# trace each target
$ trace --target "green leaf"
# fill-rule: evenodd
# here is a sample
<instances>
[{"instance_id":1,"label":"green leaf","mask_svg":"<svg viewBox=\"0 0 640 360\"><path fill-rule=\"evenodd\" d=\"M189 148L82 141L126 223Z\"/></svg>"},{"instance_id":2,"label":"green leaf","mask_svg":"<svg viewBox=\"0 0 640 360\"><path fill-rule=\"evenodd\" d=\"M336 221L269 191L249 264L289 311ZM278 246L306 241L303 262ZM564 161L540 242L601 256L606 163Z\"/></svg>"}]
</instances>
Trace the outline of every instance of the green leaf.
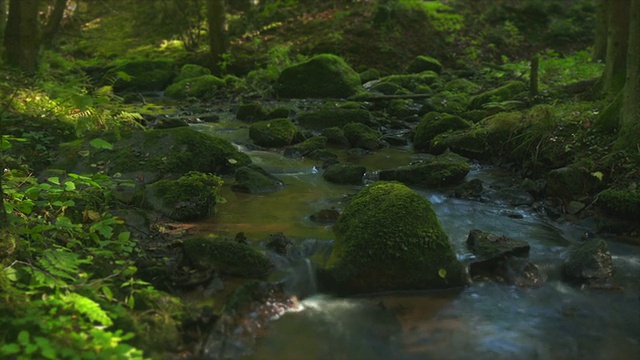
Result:
<instances>
[{"instance_id":1,"label":"green leaf","mask_svg":"<svg viewBox=\"0 0 640 360\"><path fill-rule=\"evenodd\" d=\"M439 268L438 274L442 279L446 279L447 272L446 269L442 268L440 270Z\"/></svg>"},{"instance_id":2,"label":"green leaf","mask_svg":"<svg viewBox=\"0 0 640 360\"><path fill-rule=\"evenodd\" d=\"M604 180L603 179L603 173L599 171L594 171L596 172L592 172L591 175L595 177L600 181Z\"/></svg>"},{"instance_id":3,"label":"green leaf","mask_svg":"<svg viewBox=\"0 0 640 360\"><path fill-rule=\"evenodd\" d=\"M111 290L108 286L103 286L101 289L106 298L110 301L114 300L113 299L113 294Z\"/></svg>"},{"instance_id":4,"label":"green leaf","mask_svg":"<svg viewBox=\"0 0 640 360\"><path fill-rule=\"evenodd\" d=\"M15 343L8 343L10 344L6 344L1 347L0 348L0 354L5 355L11 355L19 353L21 350L21 346Z\"/></svg>"},{"instance_id":5,"label":"green leaf","mask_svg":"<svg viewBox=\"0 0 640 360\"><path fill-rule=\"evenodd\" d=\"M76 188L75 183L71 182L72 181L68 181L64 183L66 192L67 191L71 191L76 190Z\"/></svg>"},{"instance_id":6,"label":"green leaf","mask_svg":"<svg viewBox=\"0 0 640 360\"><path fill-rule=\"evenodd\" d=\"M17 340L21 345L25 345L29 343L29 333L25 330L23 330L19 332Z\"/></svg>"},{"instance_id":7,"label":"green leaf","mask_svg":"<svg viewBox=\"0 0 640 360\"><path fill-rule=\"evenodd\" d=\"M106 149L110 150L113 149L113 145L110 143L100 138L96 138L92 140L91 139L90 144L91 146L97 149Z\"/></svg>"},{"instance_id":8,"label":"green leaf","mask_svg":"<svg viewBox=\"0 0 640 360\"><path fill-rule=\"evenodd\" d=\"M50 177L46 180L56 185L60 185L60 181L58 177Z\"/></svg>"}]
</instances>

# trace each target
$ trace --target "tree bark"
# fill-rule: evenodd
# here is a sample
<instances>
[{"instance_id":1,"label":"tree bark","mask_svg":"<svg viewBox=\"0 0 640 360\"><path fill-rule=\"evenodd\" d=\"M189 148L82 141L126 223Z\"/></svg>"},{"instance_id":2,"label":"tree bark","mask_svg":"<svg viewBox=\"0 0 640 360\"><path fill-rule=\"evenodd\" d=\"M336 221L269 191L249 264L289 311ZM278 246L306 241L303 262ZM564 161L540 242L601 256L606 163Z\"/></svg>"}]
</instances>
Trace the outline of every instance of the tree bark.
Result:
<instances>
[{"instance_id":1,"label":"tree bark","mask_svg":"<svg viewBox=\"0 0 640 360\"><path fill-rule=\"evenodd\" d=\"M630 20L626 75L626 80L623 91L622 110L620 128L618 139L618 146L622 148L630 149L634 152L640 151L640 0L632 0L630 12Z\"/></svg>"},{"instance_id":2,"label":"tree bark","mask_svg":"<svg viewBox=\"0 0 640 360\"><path fill-rule=\"evenodd\" d=\"M592 59L593 62L603 62L606 60L607 46L608 14L608 0L596 0L596 13L595 38Z\"/></svg>"},{"instance_id":3,"label":"tree bark","mask_svg":"<svg viewBox=\"0 0 640 360\"><path fill-rule=\"evenodd\" d=\"M605 69L603 74L602 85L603 95L611 97L616 95L622 90L625 81L626 63L628 43L629 27L629 16L630 0L616 0L614 1L608 1L608 28L607 49Z\"/></svg>"},{"instance_id":4,"label":"tree bark","mask_svg":"<svg viewBox=\"0 0 640 360\"><path fill-rule=\"evenodd\" d=\"M4 38L4 36L7 20L8 1L6 0L0 0L0 38Z\"/></svg>"},{"instance_id":5,"label":"tree bark","mask_svg":"<svg viewBox=\"0 0 640 360\"><path fill-rule=\"evenodd\" d=\"M220 75L222 68L221 64L223 60L223 54L225 54L227 50L227 42L225 16L225 4L224 0L207 0L207 18L209 29L209 39L211 62L211 68L214 74Z\"/></svg>"},{"instance_id":6,"label":"tree bark","mask_svg":"<svg viewBox=\"0 0 640 360\"><path fill-rule=\"evenodd\" d=\"M46 48L50 48L52 45L55 37L59 30L60 26L67 4L67 0L55 0L54 6L50 13L46 23L43 30L42 39L42 45Z\"/></svg>"},{"instance_id":7,"label":"tree bark","mask_svg":"<svg viewBox=\"0 0 640 360\"><path fill-rule=\"evenodd\" d=\"M38 48L38 0L10 0L9 14L4 38L5 54L8 64L19 67L24 71L31 74L35 73L37 68Z\"/></svg>"}]
</instances>

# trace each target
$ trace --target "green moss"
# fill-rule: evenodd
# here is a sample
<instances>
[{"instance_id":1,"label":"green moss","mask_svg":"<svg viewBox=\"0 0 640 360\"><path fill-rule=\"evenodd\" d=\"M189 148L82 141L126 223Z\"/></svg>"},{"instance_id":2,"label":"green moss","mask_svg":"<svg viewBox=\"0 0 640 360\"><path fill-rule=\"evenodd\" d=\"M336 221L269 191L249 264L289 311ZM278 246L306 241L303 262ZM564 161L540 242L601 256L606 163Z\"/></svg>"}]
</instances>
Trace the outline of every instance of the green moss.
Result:
<instances>
[{"instance_id":1,"label":"green moss","mask_svg":"<svg viewBox=\"0 0 640 360\"><path fill-rule=\"evenodd\" d=\"M302 113L298 115L298 123L305 128L314 129L323 129L336 126L341 127L350 123L355 123L372 124L372 116L369 111L362 109L325 108L315 111Z\"/></svg>"},{"instance_id":2,"label":"green moss","mask_svg":"<svg viewBox=\"0 0 640 360\"><path fill-rule=\"evenodd\" d=\"M623 96L623 92L620 92L600 113L596 119L594 124L594 128L599 131L606 133L612 133L616 131L619 127L620 120L621 116Z\"/></svg>"},{"instance_id":3,"label":"green moss","mask_svg":"<svg viewBox=\"0 0 640 360\"><path fill-rule=\"evenodd\" d=\"M205 75L210 75L211 71L204 67L198 65L192 64L184 64L179 73L175 79L174 78L174 83L177 83L183 80L193 78L199 77Z\"/></svg>"},{"instance_id":4,"label":"green moss","mask_svg":"<svg viewBox=\"0 0 640 360\"><path fill-rule=\"evenodd\" d=\"M411 63L407 68L405 72L411 74L420 73L426 71L432 71L438 74L442 71L442 65L439 61L434 58L426 56L417 56Z\"/></svg>"},{"instance_id":5,"label":"green moss","mask_svg":"<svg viewBox=\"0 0 640 360\"><path fill-rule=\"evenodd\" d=\"M139 60L132 61L116 67L108 72L105 78L110 78L117 77L118 80L112 85L115 92L132 91L159 91L164 89L171 81L175 75L174 70L174 63L170 60ZM119 73L126 73L129 79L125 80L121 77L116 76Z\"/></svg>"},{"instance_id":6,"label":"green moss","mask_svg":"<svg viewBox=\"0 0 640 360\"><path fill-rule=\"evenodd\" d=\"M280 147L292 144L298 133L298 129L292 121L288 119L283 118L264 121L260 121L252 124L249 129L249 135L252 141L259 146L270 147Z\"/></svg>"},{"instance_id":7,"label":"green moss","mask_svg":"<svg viewBox=\"0 0 640 360\"><path fill-rule=\"evenodd\" d=\"M364 166L347 164L333 164L325 169L323 176L324 179L330 182L338 184L345 184L358 185L362 184L362 179L367 169Z\"/></svg>"},{"instance_id":8,"label":"green moss","mask_svg":"<svg viewBox=\"0 0 640 360\"><path fill-rule=\"evenodd\" d=\"M352 147L357 148L361 148L367 150L375 150L381 147L379 140L381 136L380 132L360 123L351 123L346 125L343 129L345 137L347 138Z\"/></svg>"},{"instance_id":9,"label":"green moss","mask_svg":"<svg viewBox=\"0 0 640 360\"><path fill-rule=\"evenodd\" d=\"M412 93L400 85L392 82L384 81L371 87L370 91L381 93L385 95L406 95Z\"/></svg>"},{"instance_id":10,"label":"green moss","mask_svg":"<svg viewBox=\"0 0 640 360\"><path fill-rule=\"evenodd\" d=\"M272 263L263 253L253 246L229 240L218 240L207 238L197 237L187 239L183 241L183 248L186 264L191 267L195 267L207 269L212 269L224 274L246 277L259 278L265 277L273 267Z\"/></svg>"},{"instance_id":11,"label":"green moss","mask_svg":"<svg viewBox=\"0 0 640 360\"><path fill-rule=\"evenodd\" d=\"M196 220L204 218L210 215L213 208L219 199L218 193L219 189L223 182L218 176L196 172L190 172L176 180L160 180L145 187L143 199L145 206L159 212L164 215L174 220L181 221Z\"/></svg>"},{"instance_id":12,"label":"green moss","mask_svg":"<svg viewBox=\"0 0 640 360\"><path fill-rule=\"evenodd\" d=\"M457 93L461 93L472 94L478 92L481 88L480 86L466 79L462 78L458 78L448 82L444 86L444 90Z\"/></svg>"},{"instance_id":13,"label":"green moss","mask_svg":"<svg viewBox=\"0 0 640 360\"><path fill-rule=\"evenodd\" d=\"M253 194L261 194L273 192L280 190L283 184L283 182L256 165L250 165L248 166L242 167L236 170L235 181L231 188L234 191Z\"/></svg>"},{"instance_id":14,"label":"green moss","mask_svg":"<svg viewBox=\"0 0 640 360\"><path fill-rule=\"evenodd\" d=\"M258 102L253 102L249 103L243 103L239 105L236 114L238 120L251 122L256 121L261 121L266 119L267 112L262 105ZM286 116L280 118L286 118Z\"/></svg>"},{"instance_id":15,"label":"green moss","mask_svg":"<svg viewBox=\"0 0 640 360\"><path fill-rule=\"evenodd\" d=\"M386 82L398 85L413 92L421 85L431 86L435 84L438 80L438 74L432 71L426 71L418 74L398 75L392 75L385 77L381 79L381 83Z\"/></svg>"},{"instance_id":16,"label":"green moss","mask_svg":"<svg viewBox=\"0 0 640 360\"><path fill-rule=\"evenodd\" d=\"M427 187L440 187L453 185L462 182L470 170L470 166L466 159L453 153L448 153L434 158L434 159L421 163L397 167L392 169L382 170L378 173L381 180L390 180L399 181L405 184L412 185L417 185Z\"/></svg>"},{"instance_id":17,"label":"green moss","mask_svg":"<svg viewBox=\"0 0 640 360\"><path fill-rule=\"evenodd\" d=\"M632 190L619 190L610 188L601 192L598 197L598 205L604 209L607 212L613 215L628 219L637 221L640 220L640 191L636 189Z\"/></svg>"},{"instance_id":18,"label":"green moss","mask_svg":"<svg viewBox=\"0 0 640 360\"><path fill-rule=\"evenodd\" d=\"M456 93L448 91L441 91L430 98L428 102L430 106L434 111L446 113L457 114L464 112L470 104L470 98L468 94L462 93Z\"/></svg>"},{"instance_id":19,"label":"green moss","mask_svg":"<svg viewBox=\"0 0 640 360\"><path fill-rule=\"evenodd\" d=\"M355 94L361 87L360 77L344 60L337 56L329 54L321 54L314 57L307 61L285 68L281 73L278 79L278 92L280 96L292 98L345 98Z\"/></svg>"},{"instance_id":20,"label":"green moss","mask_svg":"<svg viewBox=\"0 0 640 360\"><path fill-rule=\"evenodd\" d=\"M225 83L218 77L211 75L205 75L197 77L188 78L172 84L165 89L164 96L174 99L185 99L191 97L203 99L213 96L216 92L225 87Z\"/></svg>"},{"instance_id":21,"label":"green moss","mask_svg":"<svg viewBox=\"0 0 640 360\"><path fill-rule=\"evenodd\" d=\"M434 138L438 135L449 131L465 129L471 127L470 123L457 116L435 112L430 112L424 116L416 128L413 139L414 150L423 151L432 149L431 143Z\"/></svg>"},{"instance_id":22,"label":"green moss","mask_svg":"<svg viewBox=\"0 0 640 360\"><path fill-rule=\"evenodd\" d=\"M431 143L431 151L439 153L449 149L462 155L476 159L488 159L493 153L492 145L488 142L488 130L483 127L474 127L470 129L443 133L436 136Z\"/></svg>"},{"instance_id":23,"label":"green moss","mask_svg":"<svg viewBox=\"0 0 640 360\"><path fill-rule=\"evenodd\" d=\"M325 149L327 144L327 138L324 136L314 136L294 146L293 148L300 152L301 155L304 156L314 151L318 150Z\"/></svg>"},{"instance_id":24,"label":"green moss","mask_svg":"<svg viewBox=\"0 0 640 360\"><path fill-rule=\"evenodd\" d=\"M493 102L502 102L514 99L518 95L526 91L527 90L526 86L523 82L519 81L511 81L503 85L494 89L475 96L471 100L471 108L476 109L480 109L486 104Z\"/></svg>"},{"instance_id":25,"label":"green moss","mask_svg":"<svg viewBox=\"0 0 640 360\"><path fill-rule=\"evenodd\" d=\"M327 144L346 146L350 144L349 143L345 136L343 130L339 127L329 127L322 130L321 135L327 138Z\"/></svg>"},{"instance_id":26,"label":"green moss","mask_svg":"<svg viewBox=\"0 0 640 360\"><path fill-rule=\"evenodd\" d=\"M327 263L327 277L329 282L338 292L355 293L383 291L441 288L462 285L463 267L458 261L448 238L428 201L404 185L394 182L377 182L361 191L353 197L342 213L334 229L336 239L331 256ZM444 279L438 274L441 269L445 270L447 275Z\"/></svg>"}]
</instances>

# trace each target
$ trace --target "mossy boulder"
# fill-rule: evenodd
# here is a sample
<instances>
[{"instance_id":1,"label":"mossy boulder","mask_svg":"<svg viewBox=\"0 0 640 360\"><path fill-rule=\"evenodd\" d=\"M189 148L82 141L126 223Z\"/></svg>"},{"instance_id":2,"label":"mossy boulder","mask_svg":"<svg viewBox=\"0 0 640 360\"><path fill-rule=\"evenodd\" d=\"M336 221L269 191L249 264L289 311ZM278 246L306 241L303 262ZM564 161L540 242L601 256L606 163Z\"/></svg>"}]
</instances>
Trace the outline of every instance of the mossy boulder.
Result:
<instances>
[{"instance_id":1,"label":"mossy boulder","mask_svg":"<svg viewBox=\"0 0 640 360\"><path fill-rule=\"evenodd\" d=\"M323 129L331 127L342 127L350 123L354 123L373 124L372 116L369 111L362 109L336 108L326 108L303 113L298 115L297 120L301 127L312 129Z\"/></svg>"},{"instance_id":2,"label":"mossy boulder","mask_svg":"<svg viewBox=\"0 0 640 360\"><path fill-rule=\"evenodd\" d=\"M360 123L351 123L346 125L343 129L345 137L347 138L352 147L367 150L375 150L381 147L380 139L382 135L380 132L365 125Z\"/></svg>"},{"instance_id":3,"label":"mossy boulder","mask_svg":"<svg viewBox=\"0 0 640 360\"><path fill-rule=\"evenodd\" d=\"M169 60L135 60L115 67L108 72L105 78L110 78L120 73L125 73L126 77L118 76L113 86L114 92L133 92L160 91L166 88L171 82L175 76L175 66L173 61Z\"/></svg>"},{"instance_id":4,"label":"mossy boulder","mask_svg":"<svg viewBox=\"0 0 640 360\"><path fill-rule=\"evenodd\" d=\"M433 139L438 135L449 131L465 129L469 128L472 125L458 116L435 112L430 112L424 116L416 128L413 138L413 146L416 151L431 151Z\"/></svg>"},{"instance_id":5,"label":"mossy boulder","mask_svg":"<svg viewBox=\"0 0 640 360\"><path fill-rule=\"evenodd\" d=\"M428 102L428 106L434 111L453 114L459 114L465 112L470 103L470 95L463 93L458 93L447 91L441 91L429 98Z\"/></svg>"},{"instance_id":6,"label":"mossy boulder","mask_svg":"<svg viewBox=\"0 0 640 360\"><path fill-rule=\"evenodd\" d=\"M265 119L287 118L295 114L295 111L291 108L287 106L278 106L274 108L269 110L268 109Z\"/></svg>"},{"instance_id":7,"label":"mossy boulder","mask_svg":"<svg viewBox=\"0 0 640 360\"><path fill-rule=\"evenodd\" d=\"M435 136L430 145L430 151L434 153L440 153L448 149L469 158L481 160L485 160L490 158L493 152L492 146L488 142L488 131L483 128L472 128L470 129L453 131L451 132L445 132Z\"/></svg>"},{"instance_id":8,"label":"mossy boulder","mask_svg":"<svg viewBox=\"0 0 640 360\"><path fill-rule=\"evenodd\" d=\"M609 214L619 217L631 220L640 220L640 190L636 189L616 189L610 188L603 191L599 194L597 204Z\"/></svg>"},{"instance_id":9,"label":"mossy boulder","mask_svg":"<svg viewBox=\"0 0 640 360\"><path fill-rule=\"evenodd\" d=\"M407 95L412 93L400 85L389 81L382 81L372 85L369 90L373 92L377 92L386 95Z\"/></svg>"},{"instance_id":10,"label":"mossy boulder","mask_svg":"<svg viewBox=\"0 0 640 360\"><path fill-rule=\"evenodd\" d=\"M278 79L277 84L278 92L279 96L286 98L345 98L353 95L361 89L361 82L358 73L353 70L344 60L337 56L329 54L322 54L313 57L307 61L285 68L281 73Z\"/></svg>"},{"instance_id":11,"label":"mossy boulder","mask_svg":"<svg viewBox=\"0 0 640 360\"><path fill-rule=\"evenodd\" d=\"M324 136L314 136L307 139L300 143L285 149L284 155L288 157L295 158L305 156L315 151L325 149L327 144L327 138Z\"/></svg>"},{"instance_id":12,"label":"mossy boulder","mask_svg":"<svg viewBox=\"0 0 640 360\"><path fill-rule=\"evenodd\" d=\"M199 65L193 64L185 64L183 66L173 82L176 83L186 79L194 78L206 75L211 75L211 71L208 69Z\"/></svg>"},{"instance_id":13,"label":"mossy boulder","mask_svg":"<svg viewBox=\"0 0 640 360\"><path fill-rule=\"evenodd\" d=\"M190 171L197 171L207 173L225 174L234 172L236 168L251 163L250 158L245 154L240 152L227 140L202 133L187 127L136 132L114 143L112 148L97 148L91 145L93 140L80 140L62 144L60 150L60 154L52 167L76 173L92 173L98 168L105 173L111 175L118 173L125 178L135 178L137 182L149 183L164 177L175 177L185 174Z\"/></svg>"},{"instance_id":14,"label":"mossy boulder","mask_svg":"<svg viewBox=\"0 0 640 360\"><path fill-rule=\"evenodd\" d=\"M526 85L520 81L511 81L503 85L492 90L487 91L472 97L470 107L474 109L481 109L485 105L492 102L501 102L511 100L520 94L526 91L527 89Z\"/></svg>"},{"instance_id":15,"label":"mossy boulder","mask_svg":"<svg viewBox=\"0 0 640 360\"><path fill-rule=\"evenodd\" d=\"M211 215L214 207L219 199L218 192L223 182L221 178L214 175L195 172L190 172L176 180L164 179L148 185L144 188L138 196L144 207L157 212L171 219L178 221L186 221L203 219Z\"/></svg>"},{"instance_id":16,"label":"mossy boulder","mask_svg":"<svg viewBox=\"0 0 640 360\"><path fill-rule=\"evenodd\" d=\"M380 83L391 83L402 87L412 92L419 93L416 91L420 86L437 87L439 82L439 78L438 74L432 71L427 71L416 74L392 75L380 79Z\"/></svg>"},{"instance_id":17,"label":"mossy boulder","mask_svg":"<svg viewBox=\"0 0 640 360\"><path fill-rule=\"evenodd\" d=\"M470 166L467 160L463 157L453 153L447 153L422 162L379 171L379 176L380 180L389 180L398 181L408 185L414 185L432 188L435 187L441 187L459 184L462 182L470 170Z\"/></svg>"},{"instance_id":18,"label":"mossy boulder","mask_svg":"<svg viewBox=\"0 0 640 360\"><path fill-rule=\"evenodd\" d=\"M284 183L279 179L258 166L252 164L247 166L242 167L236 170L235 177L235 183L230 187L233 191L252 194L262 194L275 192L281 189Z\"/></svg>"},{"instance_id":19,"label":"mossy boulder","mask_svg":"<svg viewBox=\"0 0 640 360\"><path fill-rule=\"evenodd\" d=\"M474 94L481 90L480 86L466 79L462 78L458 78L448 82L444 85L443 90L458 93Z\"/></svg>"},{"instance_id":20,"label":"mossy boulder","mask_svg":"<svg viewBox=\"0 0 640 360\"><path fill-rule=\"evenodd\" d=\"M282 147L292 144L298 134L298 130L295 124L291 120L284 118L276 119L256 122L251 125L249 129L249 136L254 143L260 146L267 147Z\"/></svg>"},{"instance_id":21,"label":"mossy boulder","mask_svg":"<svg viewBox=\"0 0 640 360\"><path fill-rule=\"evenodd\" d=\"M165 89L164 96L174 99L180 100L192 97L202 99L209 98L213 96L219 91L225 87L223 80L213 75L204 75L192 78L188 78L172 84Z\"/></svg>"},{"instance_id":22,"label":"mossy boulder","mask_svg":"<svg viewBox=\"0 0 640 360\"><path fill-rule=\"evenodd\" d=\"M336 126L332 127L326 128L322 130L321 135L327 138L327 143L332 145L345 146L349 146L349 141L345 136L342 128Z\"/></svg>"},{"instance_id":23,"label":"mossy boulder","mask_svg":"<svg viewBox=\"0 0 640 360\"><path fill-rule=\"evenodd\" d=\"M438 74L440 74L442 70L442 65L439 61L434 58L426 56L418 56L412 61L406 69L405 73L411 74L420 73L426 71L432 71Z\"/></svg>"},{"instance_id":24,"label":"mossy boulder","mask_svg":"<svg viewBox=\"0 0 640 360\"><path fill-rule=\"evenodd\" d=\"M259 121L264 121L267 117L267 110L258 102L253 102L249 103L244 103L239 105L236 113L236 117L238 120L250 122ZM284 117L279 118L286 118L286 116L282 116Z\"/></svg>"},{"instance_id":25,"label":"mossy boulder","mask_svg":"<svg viewBox=\"0 0 640 360\"><path fill-rule=\"evenodd\" d=\"M326 168L323 174L323 178L327 181L338 184L345 184L358 185L362 184L362 178L366 172L366 168L364 166L347 164L333 164Z\"/></svg>"},{"instance_id":26,"label":"mossy boulder","mask_svg":"<svg viewBox=\"0 0 640 360\"><path fill-rule=\"evenodd\" d=\"M185 266L199 269L214 270L219 273L234 276L253 278L264 278L272 269L273 265L266 255L255 247L250 245L230 240L222 240L200 237L184 239L182 244L184 257L183 262Z\"/></svg>"},{"instance_id":27,"label":"mossy boulder","mask_svg":"<svg viewBox=\"0 0 640 360\"><path fill-rule=\"evenodd\" d=\"M558 197L566 199L570 199L574 197L587 195L597 186L599 185L599 180L588 172L587 170L575 165L570 165L565 167L555 169L550 171L547 175L546 195L551 196Z\"/></svg>"},{"instance_id":28,"label":"mossy boulder","mask_svg":"<svg viewBox=\"0 0 640 360\"><path fill-rule=\"evenodd\" d=\"M334 228L336 238L332 252L324 270L320 274L321 283L330 291L345 294L446 288L462 286L465 282L466 275L462 265L457 259L453 247L428 201L404 185L394 182L377 182L357 193L350 201L339 218Z\"/></svg>"}]
</instances>

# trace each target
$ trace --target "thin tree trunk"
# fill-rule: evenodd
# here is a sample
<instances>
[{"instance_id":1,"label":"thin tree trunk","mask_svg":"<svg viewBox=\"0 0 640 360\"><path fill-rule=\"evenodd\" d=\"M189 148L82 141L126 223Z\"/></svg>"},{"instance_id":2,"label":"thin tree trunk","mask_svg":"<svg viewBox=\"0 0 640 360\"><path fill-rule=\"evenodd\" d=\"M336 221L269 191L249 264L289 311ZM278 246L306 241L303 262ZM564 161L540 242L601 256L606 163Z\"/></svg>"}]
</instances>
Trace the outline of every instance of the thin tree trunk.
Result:
<instances>
[{"instance_id":1,"label":"thin tree trunk","mask_svg":"<svg viewBox=\"0 0 640 360\"><path fill-rule=\"evenodd\" d=\"M625 80L626 64L628 43L629 27L629 14L630 0L617 0L613 1L608 1L609 5L608 11L609 15L606 63L603 75L602 88L604 95L609 96L615 96L623 88Z\"/></svg>"},{"instance_id":2,"label":"thin tree trunk","mask_svg":"<svg viewBox=\"0 0 640 360\"><path fill-rule=\"evenodd\" d=\"M530 96L534 97L538 95L538 87L539 61L539 57L540 56L536 55L531 59L530 70Z\"/></svg>"},{"instance_id":3,"label":"thin tree trunk","mask_svg":"<svg viewBox=\"0 0 640 360\"><path fill-rule=\"evenodd\" d=\"M632 150L632 152L640 151L640 0L632 0L630 15L630 22L628 44L627 66L626 71L626 80L623 92L623 102L618 144L620 147Z\"/></svg>"},{"instance_id":4,"label":"thin tree trunk","mask_svg":"<svg viewBox=\"0 0 640 360\"><path fill-rule=\"evenodd\" d=\"M54 38L58 32L67 4L67 0L55 0L53 8L48 18L43 30L42 39L42 44L45 48L49 48L52 46Z\"/></svg>"},{"instance_id":5,"label":"thin tree trunk","mask_svg":"<svg viewBox=\"0 0 640 360\"><path fill-rule=\"evenodd\" d=\"M221 63L223 60L223 54L225 54L227 50L227 43L225 19L225 7L224 0L207 0L207 17L209 28L209 40L211 60L212 62L211 67L214 73L220 75L221 71Z\"/></svg>"},{"instance_id":6,"label":"thin tree trunk","mask_svg":"<svg viewBox=\"0 0 640 360\"><path fill-rule=\"evenodd\" d=\"M5 53L7 61L10 65L17 66L28 73L35 73L37 68L38 48L38 0L10 0L9 14L4 39Z\"/></svg>"},{"instance_id":7,"label":"thin tree trunk","mask_svg":"<svg viewBox=\"0 0 640 360\"><path fill-rule=\"evenodd\" d=\"M0 0L0 38L4 38L4 35L7 22L8 0Z\"/></svg>"},{"instance_id":8,"label":"thin tree trunk","mask_svg":"<svg viewBox=\"0 0 640 360\"><path fill-rule=\"evenodd\" d=\"M604 62L606 58L607 48L607 40L608 18L608 0L596 0L596 15L595 34L594 49L593 47L592 61L597 62Z\"/></svg>"}]
</instances>

